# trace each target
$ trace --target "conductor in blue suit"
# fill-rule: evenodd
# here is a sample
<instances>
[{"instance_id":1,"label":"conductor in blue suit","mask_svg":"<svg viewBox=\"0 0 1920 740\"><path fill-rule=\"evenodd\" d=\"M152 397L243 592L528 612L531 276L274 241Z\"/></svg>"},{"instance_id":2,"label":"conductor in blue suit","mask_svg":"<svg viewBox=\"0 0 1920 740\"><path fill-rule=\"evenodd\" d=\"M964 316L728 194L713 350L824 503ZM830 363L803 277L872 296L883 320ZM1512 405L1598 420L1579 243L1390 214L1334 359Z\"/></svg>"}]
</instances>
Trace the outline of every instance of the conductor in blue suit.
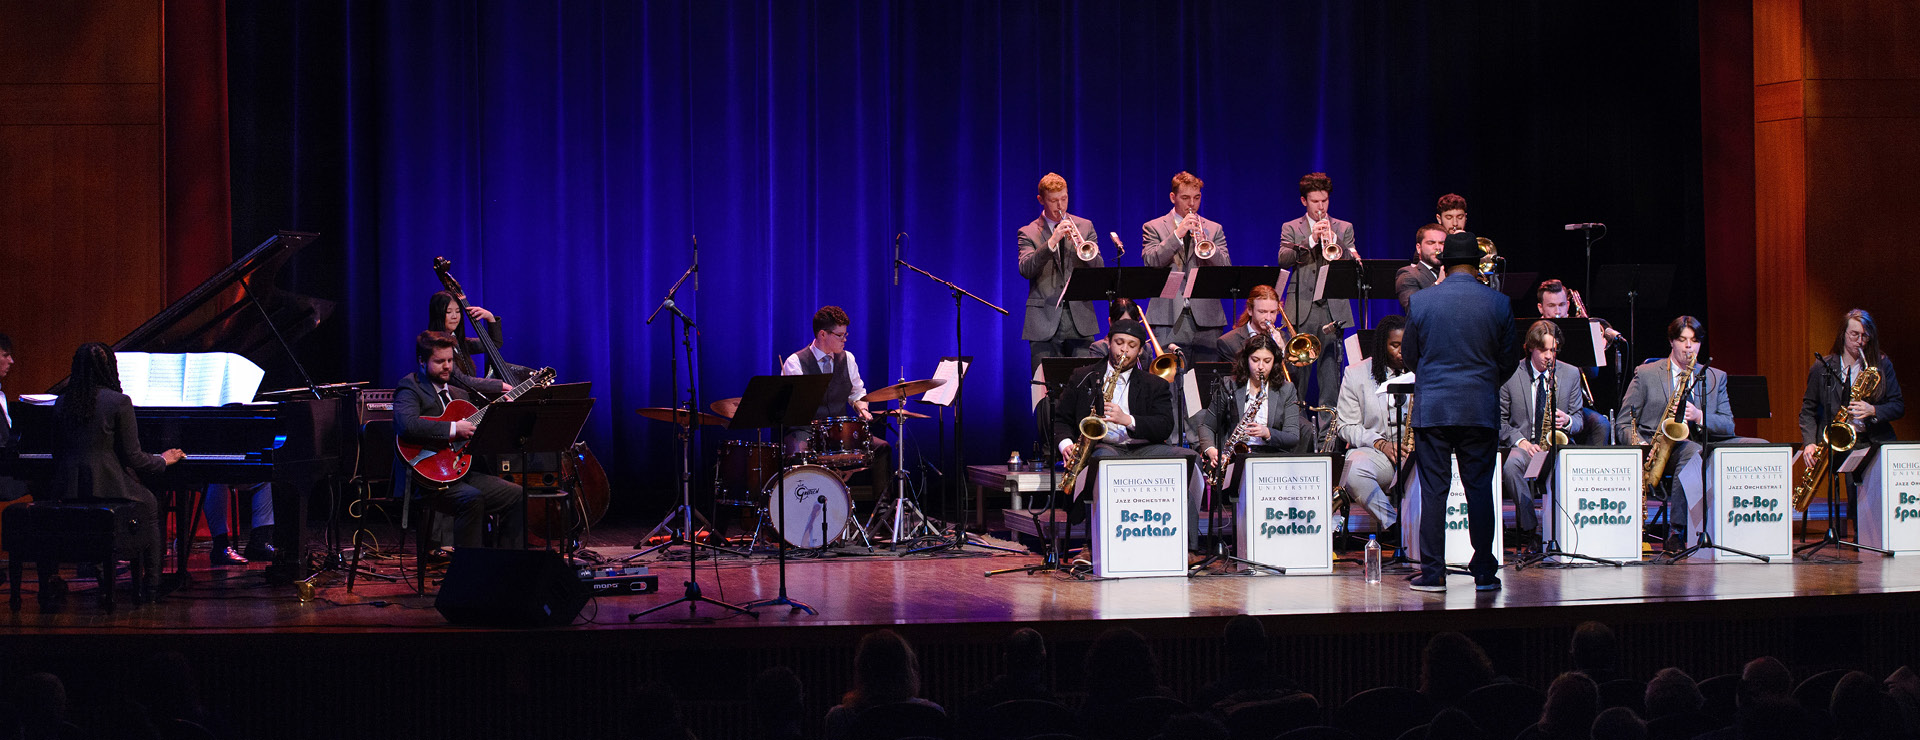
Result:
<instances>
[{"instance_id":1,"label":"conductor in blue suit","mask_svg":"<svg viewBox=\"0 0 1920 740\"><path fill-rule=\"evenodd\" d=\"M1492 549L1494 530L1501 525L1492 492L1500 420L1498 398L1503 358L1512 356L1514 323L1509 298L1475 280L1474 270L1482 256L1472 232L1448 234L1439 259L1445 274L1441 281L1412 295L1403 346L1404 363L1415 373L1417 386L1412 405L1416 463L1424 498L1422 503L1420 572L1410 586L1417 591L1445 591L1445 505L1450 487L1450 457L1456 456L1467 501L1470 538L1475 552L1468 566L1478 591L1499 590L1499 559Z\"/></svg>"}]
</instances>

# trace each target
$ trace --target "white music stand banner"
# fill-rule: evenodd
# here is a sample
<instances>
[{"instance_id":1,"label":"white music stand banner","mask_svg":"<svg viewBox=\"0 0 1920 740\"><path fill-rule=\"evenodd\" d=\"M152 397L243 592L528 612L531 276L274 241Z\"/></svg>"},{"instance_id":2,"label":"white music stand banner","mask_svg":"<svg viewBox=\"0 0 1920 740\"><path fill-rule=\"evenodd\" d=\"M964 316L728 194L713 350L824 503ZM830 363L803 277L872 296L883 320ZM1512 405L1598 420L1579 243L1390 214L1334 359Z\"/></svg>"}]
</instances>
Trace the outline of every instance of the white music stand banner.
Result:
<instances>
[{"instance_id":1,"label":"white music stand banner","mask_svg":"<svg viewBox=\"0 0 1920 740\"><path fill-rule=\"evenodd\" d=\"M1092 538L1094 575L1104 578L1186 575L1188 546L1191 523L1188 500L1189 458L1182 457L1127 458L1105 457L1090 461L1092 481L1096 488L1092 516L1097 534Z\"/></svg>"},{"instance_id":2,"label":"white music stand banner","mask_svg":"<svg viewBox=\"0 0 1920 740\"><path fill-rule=\"evenodd\" d=\"M1242 559L1286 569L1287 574L1331 573L1333 569L1331 528L1333 475L1332 458L1322 455L1255 455L1239 459L1240 471L1236 526L1237 552Z\"/></svg>"},{"instance_id":3,"label":"white music stand banner","mask_svg":"<svg viewBox=\"0 0 1920 740\"><path fill-rule=\"evenodd\" d=\"M1467 568L1473 556L1466 497L1456 455L1450 459L1450 490L1446 502L1446 513L1444 563ZM1402 537L1412 559L1419 560L1424 543L1420 541L1419 532L1423 506L1418 470L1409 466L1402 508ZM1496 518L1491 552L1497 560L1504 560L1504 517L1500 516L1503 499L1503 484L1500 472L1504 455L1496 454L1493 462L1492 487L1492 501Z\"/></svg>"},{"instance_id":4,"label":"white music stand banner","mask_svg":"<svg viewBox=\"0 0 1920 740\"><path fill-rule=\"evenodd\" d=\"M1790 558L1792 554L1792 448L1787 445L1714 445L1707 450L1706 494L1710 502L1708 529L1716 545L1772 558ZM1696 556L1735 562L1762 562L1758 560L1707 548L1697 552Z\"/></svg>"},{"instance_id":5,"label":"white music stand banner","mask_svg":"<svg viewBox=\"0 0 1920 740\"><path fill-rule=\"evenodd\" d=\"M1896 556L1920 554L1920 442L1882 443L1865 470L1857 493L1859 541L1865 545L1885 550ZM1825 493L1821 490L1809 506L1822 506Z\"/></svg>"},{"instance_id":6,"label":"white music stand banner","mask_svg":"<svg viewBox=\"0 0 1920 740\"><path fill-rule=\"evenodd\" d=\"M1644 509L1641 494L1642 450L1636 446L1619 447L1570 447L1557 450L1551 495L1544 500L1549 510L1542 513L1544 537L1555 544L1560 551L1601 559L1638 561L1641 557ZM1553 562L1567 562L1560 558L1552 558Z\"/></svg>"}]
</instances>

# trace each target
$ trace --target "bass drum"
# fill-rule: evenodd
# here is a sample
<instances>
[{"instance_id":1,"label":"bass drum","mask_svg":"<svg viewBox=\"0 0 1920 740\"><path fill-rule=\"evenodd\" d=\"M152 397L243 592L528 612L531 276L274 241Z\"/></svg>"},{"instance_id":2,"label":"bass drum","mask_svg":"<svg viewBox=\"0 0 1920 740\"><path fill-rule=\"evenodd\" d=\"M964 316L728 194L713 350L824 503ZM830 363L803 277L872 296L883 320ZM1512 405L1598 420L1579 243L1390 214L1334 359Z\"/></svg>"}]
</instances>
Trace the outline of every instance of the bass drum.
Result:
<instances>
[{"instance_id":1,"label":"bass drum","mask_svg":"<svg viewBox=\"0 0 1920 740\"><path fill-rule=\"evenodd\" d=\"M610 485L603 467L584 442L577 442L561 458L561 486L573 493L559 505L549 505L539 500L528 501L526 535L529 546L547 547L549 534L556 540L580 536L604 517L610 504ZM549 523L549 516L558 517Z\"/></svg>"},{"instance_id":2,"label":"bass drum","mask_svg":"<svg viewBox=\"0 0 1920 740\"><path fill-rule=\"evenodd\" d=\"M787 468L767 483L765 492L770 519L783 540L794 548L817 548L839 541L850 520L852 508L847 486L833 471L819 465L801 465Z\"/></svg>"}]
</instances>

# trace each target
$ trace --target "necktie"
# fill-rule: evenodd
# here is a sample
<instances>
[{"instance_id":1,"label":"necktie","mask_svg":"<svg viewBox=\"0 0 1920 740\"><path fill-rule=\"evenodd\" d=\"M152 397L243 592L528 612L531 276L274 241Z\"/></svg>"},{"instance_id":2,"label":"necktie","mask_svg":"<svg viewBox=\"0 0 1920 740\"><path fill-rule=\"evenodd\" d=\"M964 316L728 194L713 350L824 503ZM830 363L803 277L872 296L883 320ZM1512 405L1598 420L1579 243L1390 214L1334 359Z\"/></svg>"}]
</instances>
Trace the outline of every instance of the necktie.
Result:
<instances>
[{"instance_id":1,"label":"necktie","mask_svg":"<svg viewBox=\"0 0 1920 740\"><path fill-rule=\"evenodd\" d=\"M821 358L820 362L823 374L830 374L834 372L833 357L832 355L826 355Z\"/></svg>"},{"instance_id":2,"label":"necktie","mask_svg":"<svg viewBox=\"0 0 1920 740\"><path fill-rule=\"evenodd\" d=\"M449 390L445 388L441 388L439 391L439 396L443 406L448 406L453 401Z\"/></svg>"},{"instance_id":3,"label":"necktie","mask_svg":"<svg viewBox=\"0 0 1920 740\"><path fill-rule=\"evenodd\" d=\"M1545 410L1548 404L1547 393L1546 376L1545 372L1541 372L1536 377L1536 391L1534 409L1537 414L1549 413ZM1535 439L1536 443L1542 441Z\"/></svg>"}]
</instances>

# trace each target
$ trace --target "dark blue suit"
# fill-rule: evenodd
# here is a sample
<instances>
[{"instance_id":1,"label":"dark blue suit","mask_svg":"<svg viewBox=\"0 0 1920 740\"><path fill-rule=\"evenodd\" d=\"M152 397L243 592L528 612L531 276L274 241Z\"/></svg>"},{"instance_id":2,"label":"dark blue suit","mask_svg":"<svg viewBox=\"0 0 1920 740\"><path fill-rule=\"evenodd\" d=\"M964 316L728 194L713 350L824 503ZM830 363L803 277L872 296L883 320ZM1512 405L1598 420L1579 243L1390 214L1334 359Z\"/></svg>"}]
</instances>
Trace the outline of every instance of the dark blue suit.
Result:
<instances>
[{"instance_id":1,"label":"dark blue suit","mask_svg":"<svg viewBox=\"0 0 1920 740\"><path fill-rule=\"evenodd\" d=\"M1445 505L1450 487L1450 456L1457 455L1468 504L1469 528L1475 552L1469 567L1477 579L1491 578L1498 568L1498 557L1491 552L1494 528L1501 525L1491 493L1500 420L1498 390L1501 383L1502 358L1512 355L1514 324L1509 298L1466 275L1455 273L1411 296L1403 349L1407 367L1416 373L1417 388L1411 409L1416 438L1415 459L1422 487L1421 582L1442 583L1444 578Z\"/></svg>"}]
</instances>

